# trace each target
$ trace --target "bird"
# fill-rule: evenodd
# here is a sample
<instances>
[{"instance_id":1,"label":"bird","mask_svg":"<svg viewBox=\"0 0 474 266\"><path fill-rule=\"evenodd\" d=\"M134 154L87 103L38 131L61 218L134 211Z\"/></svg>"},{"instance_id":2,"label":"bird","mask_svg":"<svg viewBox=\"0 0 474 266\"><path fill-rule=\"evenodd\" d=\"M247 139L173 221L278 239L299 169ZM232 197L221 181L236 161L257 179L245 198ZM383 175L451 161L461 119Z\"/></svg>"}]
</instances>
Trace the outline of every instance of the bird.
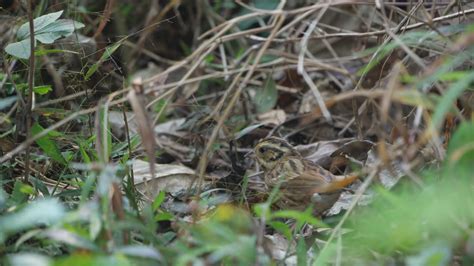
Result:
<instances>
[{"instance_id":1,"label":"bird","mask_svg":"<svg viewBox=\"0 0 474 266\"><path fill-rule=\"evenodd\" d=\"M276 137L267 137L256 144L254 150L256 160L263 169L264 173L264 182L269 192L278 187L279 191L273 206L279 209L290 209L304 211L311 203L313 208L313 214L319 216L334 205L344 188L351 184L359 177L355 174L346 176L339 175L335 175L312 161L306 159L290 144L286 140Z\"/></svg>"}]
</instances>

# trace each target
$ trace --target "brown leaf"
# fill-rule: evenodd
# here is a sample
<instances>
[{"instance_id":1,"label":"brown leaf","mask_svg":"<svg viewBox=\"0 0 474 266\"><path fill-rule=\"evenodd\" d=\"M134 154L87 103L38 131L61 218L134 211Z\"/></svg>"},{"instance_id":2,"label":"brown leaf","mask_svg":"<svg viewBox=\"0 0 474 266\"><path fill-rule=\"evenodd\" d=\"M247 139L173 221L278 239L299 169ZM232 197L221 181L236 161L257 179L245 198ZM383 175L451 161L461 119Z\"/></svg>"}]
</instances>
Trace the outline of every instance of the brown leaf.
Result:
<instances>
[{"instance_id":1,"label":"brown leaf","mask_svg":"<svg viewBox=\"0 0 474 266\"><path fill-rule=\"evenodd\" d=\"M155 153L156 145L152 123L148 116L146 109L146 102L143 93L141 85L141 80L135 80L134 83L134 88L129 91L128 98L134 112L136 119L135 119L138 126L138 132L142 140L142 143L148 157L151 175L154 176L155 174Z\"/></svg>"}]
</instances>

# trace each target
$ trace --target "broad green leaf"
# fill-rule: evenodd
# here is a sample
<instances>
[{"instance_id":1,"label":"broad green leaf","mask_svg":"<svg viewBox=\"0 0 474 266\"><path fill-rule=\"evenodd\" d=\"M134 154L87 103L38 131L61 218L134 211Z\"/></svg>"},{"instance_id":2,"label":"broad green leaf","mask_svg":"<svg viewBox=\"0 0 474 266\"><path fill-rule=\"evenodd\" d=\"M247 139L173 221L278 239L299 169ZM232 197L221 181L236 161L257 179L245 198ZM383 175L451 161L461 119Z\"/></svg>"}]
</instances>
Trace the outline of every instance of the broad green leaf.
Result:
<instances>
[{"instance_id":1,"label":"broad green leaf","mask_svg":"<svg viewBox=\"0 0 474 266\"><path fill-rule=\"evenodd\" d=\"M54 22L62 15L63 11L62 10L57 12L47 14L39 17L33 20L34 27L34 31L35 33L41 30L50 24ZM27 23L22 24L19 29L17 33L17 37L21 40L27 38L29 35L29 22L25 22Z\"/></svg>"},{"instance_id":2,"label":"broad green leaf","mask_svg":"<svg viewBox=\"0 0 474 266\"><path fill-rule=\"evenodd\" d=\"M62 19L52 23L41 30L35 33L35 38L42 43L49 44L62 37L66 37L70 35L77 29L83 28L85 24L75 21Z\"/></svg>"},{"instance_id":3,"label":"broad green leaf","mask_svg":"<svg viewBox=\"0 0 474 266\"><path fill-rule=\"evenodd\" d=\"M9 107L14 103L17 101L17 96L12 96L8 97L0 99L0 110L1 110L5 109Z\"/></svg>"},{"instance_id":4,"label":"broad green leaf","mask_svg":"<svg viewBox=\"0 0 474 266\"><path fill-rule=\"evenodd\" d=\"M85 25L76 21L64 19L58 20L63 11L58 11L58 12L47 14L34 19L34 29L35 47L36 45L36 41L46 44L50 44L62 37L66 37L72 34L77 29L84 27ZM7 45L5 51L9 54L22 59L28 59L31 53L30 49L30 41L29 22L26 22L18 29L17 36L20 41Z\"/></svg>"},{"instance_id":5,"label":"broad green leaf","mask_svg":"<svg viewBox=\"0 0 474 266\"><path fill-rule=\"evenodd\" d=\"M67 165L66 161L62 155L59 148L58 147L56 142L51 139L49 135L46 135L36 140L36 142L41 149L49 156L55 161L63 165ZM44 129L42 126L37 123L36 123L32 126L31 130L32 134L36 135L42 132Z\"/></svg>"},{"instance_id":6,"label":"broad green leaf","mask_svg":"<svg viewBox=\"0 0 474 266\"><path fill-rule=\"evenodd\" d=\"M270 74L263 87L264 88L258 88L254 100L256 107L258 113L263 113L269 111L276 105L277 101L278 93L276 89L276 85L271 76Z\"/></svg>"},{"instance_id":7,"label":"broad green leaf","mask_svg":"<svg viewBox=\"0 0 474 266\"><path fill-rule=\"evenodd\" d=\"M74 233L68 231L64 229L50 229L43 232L42 236L58 242L64 243L71 246L83 249L92 250L96 250L98 249L96 245L90 241Z\"/></svg>"},{"instance_id":8,"label":"broad green leaf","mask_svg":"<svg viewBox=\"0 0 474 266\"><path fill-rule=\"evenodd\" d=\"M38 226L50 225L58 222L65 216L65 208L55 199L43 199L30 203L23 208L13 213L9 213L3 214L0 218L0 236L18 232ZM4 239L0 239L1 243Z\"/></svg>"},{"instance_id":9,"label":"broad green leaf","mask_svg":"<svg viewBox=\"0 0 474 266\"><path fill-rule=\"evenodd\" d=\"M5 52L18 58L23 59L27 59L30 57L31 51L30 42L31 44L30 39L24 39L24 40L17 42L8 44L5 48Z\"/></svg>"},{"instance_id":10,"label":"broad green leaf","mask_svg":"<svg viewBox=\"0 0 474 266\"><path fill-rule=\"evenodd\" d=\"M43 195L48 196L50 196L51 193L49 191L45 183L41 180L34 177L30 177L29 181L30 181L39 192L43 193Z\"/></svg>"},{"instance_id":11,"label":"broad green leaf","mask_svg":"<svg viewBox=\"0 0 474 266\"><path fill-rule=\"evenodd\" d=\"M49 266L53 265L53 263L52 259L47 256L35 253L25 252L21 252L23 253L20 253L8 255L8 259L9 265L14 266L22 266L26 265L33 266Z\"/></svg>"},{"instance_id":12,"label":"broad green leaf","mask_svg":"<svg viewBox=\"0 0 474 266\"><path fill-rule=\"evenodd\" d=\"M10 205L18 205L26 201L29 195L24 193L25 189L24 187L30 185L25 184L18 180L16 180L14 184L13 191L10 196L8 200ZM1 233L1 228L0 231Z\"/></svg>"},{"instance_id":13,"label":"broad green leaf","mask_svg":"<svg viewBox=\"0 0 474 266\"><path fill-rule=\"evenodd\" d=\"M41 85L43 86L38 86L34 87L33 91L38 94L40 95L44 95L50 92L51 90L52 92L52 88L51 85Z\"/></svg>"},{"instance_id":14,"label":"broad green leaf","mask_svg":"<svg viewBox=\"0 0 474 266\"><path fill-rule=\"evenodd\" d=\"M451 265L449 263L452 259L452 252L449 246L444 244L439 243L424 249L417 255L408 257L405 261L407 266L427 265L428 266L438 266Z\"/></svg>"},{"instance_id":15,"label":"broad green leaf","mask_svg":"<svg viewBox=\"0 0 474 266\"><path fill-rule=\"evenodd\" d=\"M162 255L154 248L149 246L141 245L130 245L128 246L124 246L117 249L116 248L116 252L119 252L125 254L129 256L138 257L156 260L162 260Z\"/></svg>"},{"instance_id":16,"label":"broad green leaf","mask_svg":"<svg viewBox=\"0 0 474 266\"><path fill-rule=\"evenodd\" d=\"M270 10L274 10L278 5L280 1L278 0L254 0L249 2L249 4L254 7L260 9ZM246 29L250 28L252 25L257 23L259 18L255 17L242 21L238 23L239 28L243 30ZM236 15L239 16L249 14L251 11L246 8L242 8L240 12Z\"/></svg>"}]
</instances>

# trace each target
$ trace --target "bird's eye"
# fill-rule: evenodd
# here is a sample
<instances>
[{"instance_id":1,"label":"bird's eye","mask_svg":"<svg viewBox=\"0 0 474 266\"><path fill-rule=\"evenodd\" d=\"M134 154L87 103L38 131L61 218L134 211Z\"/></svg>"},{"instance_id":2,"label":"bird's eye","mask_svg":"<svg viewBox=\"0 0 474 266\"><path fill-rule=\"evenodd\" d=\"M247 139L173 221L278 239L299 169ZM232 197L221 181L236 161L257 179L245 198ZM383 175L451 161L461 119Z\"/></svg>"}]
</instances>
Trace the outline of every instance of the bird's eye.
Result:
<instances>
[{"instance_id":1,"label":"bird's eye","mask_svg":"<svg viewBox=\"0 0 474 266\"><path fill-rule=\"evenodd\" d=\"M257 150L261 153L265 153L267 149L265 147L261 147Z\"/></svg>"}]
</instances>

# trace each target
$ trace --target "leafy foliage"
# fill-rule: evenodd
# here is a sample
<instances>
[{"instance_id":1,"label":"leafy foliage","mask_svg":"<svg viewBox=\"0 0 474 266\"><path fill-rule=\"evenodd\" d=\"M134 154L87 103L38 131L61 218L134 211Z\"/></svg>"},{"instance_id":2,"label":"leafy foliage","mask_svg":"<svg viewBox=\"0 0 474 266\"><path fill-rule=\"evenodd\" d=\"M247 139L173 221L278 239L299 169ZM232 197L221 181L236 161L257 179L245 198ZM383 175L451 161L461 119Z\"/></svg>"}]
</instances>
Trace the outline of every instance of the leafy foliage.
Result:
<instances>
[{"instance_id":1,"label":"leafy foliage","mask_svg":"<svg viewBox=\"0 0 474 266\"><path fill-rule=\"evenodd\" d=\"M431 13L424 4L386 5L384 11L373 3L361 6L330 2L308 4L303 1L264 1L172 1L157 1L136 9L134 4L99 1L92 6L83 1L59 4L83 23L61 18L63 11L45 14L34 19L34 41L43 44L35 53L40 62L35 70L34 105L25 111L25 96L28 92L24 64L16 64L17 60L31 57L29 23L22 24L16 32L17 42L10 42L4 49L9 55L0 74L0 265L319 265L471 265L474 261L474 203L472 165L474 161L473 84L473 26L461 6L436 6ZM309 159L339 176L357 170L361 180L344 191L334 211L318 218L312 215L317 193L304 211L276 209L274 203L283 187L269 190L251 155L255 142L268 135L283 136ZM404 13L416 16L430 14L428 25L408 24ZM39 0L34 13L59 8ZM330 120L321 115L323 103L331 113ZM70 36L71 42L58 44L58 39ZM308 73L304 79L298 71L301 67ZM449 15L438 13L456 10L460 12ZM402 24L403 29L382 27ZM372 31L356 32L369 26ZM378 15L364 16L366 10ZM451 15L457 22L446 21Z\"/></svg>"},{"instance_id":2,"label":"leafy foliage","mask_svg":"<svg viewBox=\"0 0 474 266\"><path fill-rule=\"evenodd\" d=\"M63 19L59 19L63 12L63 11L53 12L39 17L33 20L34 28L34 35L35 41L38 41L44 44L51 44L56 40L62 37L66 37L72 34L77 29L83 28L85 25L76 21ZM5 47L5 51L9 54L22 59L28 59L30 56L30 39L29 24L27 21L18 29L17 38L21 41L9 44Z\"/></svg>"}]
</instances>

